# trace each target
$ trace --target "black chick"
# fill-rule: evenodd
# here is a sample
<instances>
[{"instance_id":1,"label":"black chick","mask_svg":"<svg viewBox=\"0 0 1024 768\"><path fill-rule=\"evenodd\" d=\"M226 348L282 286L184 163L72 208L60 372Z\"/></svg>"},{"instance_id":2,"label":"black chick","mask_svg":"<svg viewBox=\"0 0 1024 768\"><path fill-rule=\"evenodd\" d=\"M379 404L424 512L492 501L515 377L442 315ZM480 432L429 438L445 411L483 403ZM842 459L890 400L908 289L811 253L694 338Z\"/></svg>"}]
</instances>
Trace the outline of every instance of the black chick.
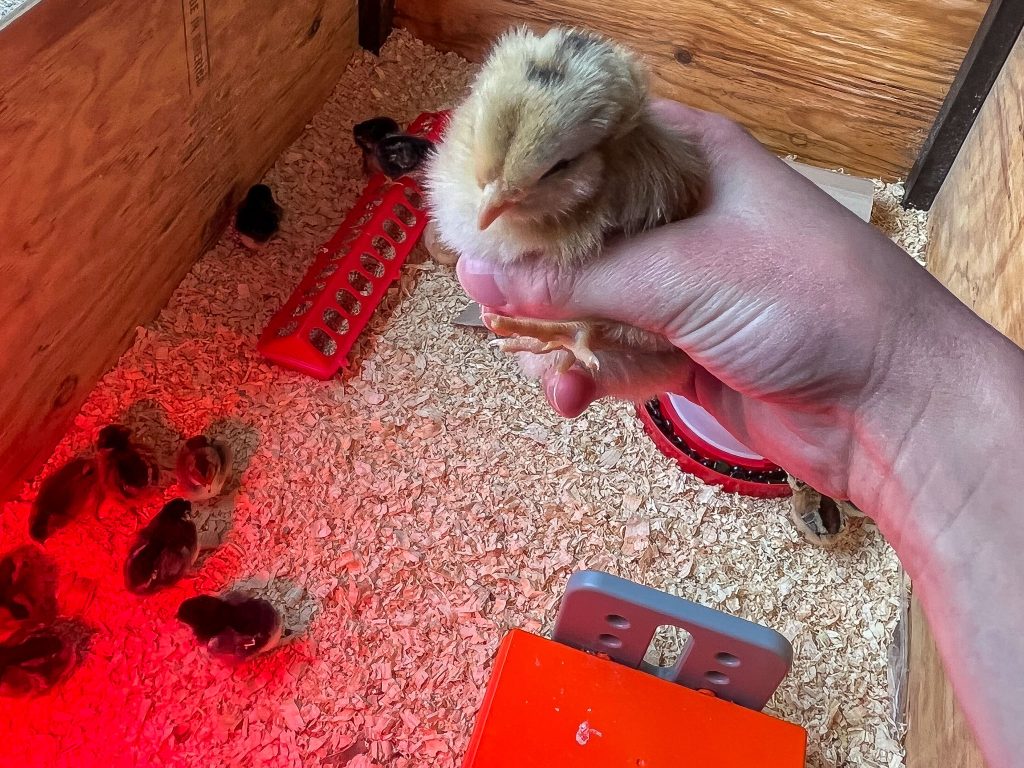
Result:
<instances>
[{"instance_id":1,"label":"black chick","mask_svg":"<svg viewBox=\"0 0 1024 768\"><path fill-rule=\"evenodd\" d=\"M0 643L7 643L24 636L30 632L53 622L57 614L57 569L53 562L34 546L22 546L4 555L0 560Z\"/></svg>"},{"instance_id":2,"label":"black chick","mask_svg":"<svg viewBox=\"0 0 1024 768\"><path fill-rule=\"evenodd\" d=\"M278 610L266 599L250 596L240 591L232 591L222 598L208 595L201 595L185 600L178 609L177 618L191 627L197 639L206 646L210 653L229 661L241 662L271 650L280 643L283 633L283 620Z\"/></svg>"},{"instance_id":3,"label":"black chick","mask_svg":"<svg viewBox=\"0 0 1024 768\"><path fill-rule=\"evenodd\" d=\"M414 173L424 162L434 148L433 142L424 138L406 134L397 134L382 139L373 150L377 168L391 179L396 179L400 177Z\"/></svg>"},{"instance_id":4,"label":"black chick","mask_svg":"<svg viewBox=\"0 0 1024 768\"><path fill-rule=\"evenodd\" d=\"M401 129L396 121L389 117L383 116L372 118L355 125L353 129L353 135L355 142L363 152L363 168L365 173L372 174L381 170L374 155L375 149L380 142L387 137L400 133Z\"/></svg>"},{"instance_id":5,"label":"black chick","mask_svg":"<svg viewBox=\"0 0 1024 768\"><path fill-rule=\"evenodd\" d=\"M188 440L179 451L176 464L177 480L183 494L189 499L198 501L212 498L220 494L231 475L232 463L232 452L230 446L223 441L200 435Z\"/></svg>"},{"instance_id":6,"label":"black chick","mask_svg":"<svg viewBox=\"0 0 1024 768\"><path fill-rule=\"evenodd\" d=\"M274 200L271 189L265 183L252 186L236 212L235 227L250 247L267 242L278 230L284 210Z\"/></svg>"},{"instance_id":7,"label":"black chick","mask_svg":"<svg viewBox=\"0 0 1024 768\"><path fill-rule=\"evenodd\" d=\"M129 591L141 595L150 594L179 581L195 563L199 552L197 527L191 517L192 503L178 497L167 503L139 533L129 552L124 571L125 583Z\"/></svg>"},{"instance_id":8,"label":"black chick","mask_svg":"<svg viewBox=\"0 0 1024 768\"><path fill-rule=\"evenodd\" d=\"M29 635L16 644L0 646L0 696L24 696L45 692L62 680L70 670L76 660L75 650L71 643L52 629L43 629Z\"/></svg>"},{"instance_id":9,"label":"black chick","mask_svg":"<svg viewBox=\"0 0 1024 768\"><path fill-rule=\"evenodd\" d=\"M130 428L116 424L104 427L100 432L97 439L97 462L101 486L106 493L124 502L137 498L147 489L158 482L158 470L156 466L132 440Z\"/></svg>"},{"instance_id":10,"label":"black chick","mask_svg":"<svg viewBox=\"0 0 1024 768\"><path fill-rule=\"evenodd\" d=\"M84 512L96 512L102 499L102 492L97 464L92 458L79 457L72 460L43 480L29 516L29 532L31 537L39 542L43 542L57 530Z\"/></svg>"}]
</instances>

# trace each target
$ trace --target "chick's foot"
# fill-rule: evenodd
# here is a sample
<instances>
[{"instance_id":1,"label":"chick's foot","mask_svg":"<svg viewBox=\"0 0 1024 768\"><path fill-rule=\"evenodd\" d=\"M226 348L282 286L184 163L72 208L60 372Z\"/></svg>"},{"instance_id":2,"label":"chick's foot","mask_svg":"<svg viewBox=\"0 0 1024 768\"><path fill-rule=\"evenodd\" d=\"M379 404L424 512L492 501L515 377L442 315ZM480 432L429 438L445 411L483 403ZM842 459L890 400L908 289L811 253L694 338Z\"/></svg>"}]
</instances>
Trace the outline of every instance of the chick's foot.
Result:
<instances>
[{"instance_id":1,"label":"chick's foot","mask_svg":"<svg viewBox=\"0 0 1024 768\"><path fill-rule=\"evenodd\" d=\"M513 318L487 313L482 318L487 328L503 338L496 340L495 345L505 353L526 352L542 354L564 350L570 354L563 356L558 371L564 373L577 361L592 374L599 370L599 360L590 346L593 340L594 324L584 321L571 321L565 322L540 320L529 318Z\"/></svg>"}]
</instances>

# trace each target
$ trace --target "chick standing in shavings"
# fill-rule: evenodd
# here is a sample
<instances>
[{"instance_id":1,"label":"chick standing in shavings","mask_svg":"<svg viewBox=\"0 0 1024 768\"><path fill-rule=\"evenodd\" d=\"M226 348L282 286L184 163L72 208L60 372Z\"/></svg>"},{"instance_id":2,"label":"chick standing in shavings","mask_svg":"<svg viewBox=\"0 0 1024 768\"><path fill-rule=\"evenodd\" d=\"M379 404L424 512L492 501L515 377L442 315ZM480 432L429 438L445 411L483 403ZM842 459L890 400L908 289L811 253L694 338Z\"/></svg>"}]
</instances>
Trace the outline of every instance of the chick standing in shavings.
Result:
<instances>
[{"instance_id":1,"label":"chick standing in shavings","mask_svg":"<svg viewBox=\"0 0 1024 768\"><path fill-rule=\"evenodd\" d=\"M0 558L0 643L11 643L36 630L53 622L57 615L57 568L51 559L33 545L17 547Z\"/></svg>"},{"instance_id":2,"label":"chick standing in shavings","mask_svg":"<svg viewBox=\"0 0 1024 768\"><path fill-rule=\"evenodd\" d=\"M124 503L130 502L140 497L143 493L157 484L159 477L158 468L146 449L133 441L131 430L123 425L113 424L102 428L97 439L97 454L96 458L101 486L105 494Z\"/></svg>"},{"instance_id":3,"label":"chick standing in shavings","mask_svg":"<svg viewBox=\"0 0 1024 768\"><path fill-rule=\"evenodd\" d=\"M29 534L36 541L43 542L55 532L84 513L96 513L103 498L97 463L93 458L77 457L67 463L43 480L38 493L33 503L29 518Z\"/></svg>"},{"instance_id":4,"label":"chick standing in shavings","mask_svg":"<svg viewBox=\"0 0 1024 768\"><path fill-rule=\"evenodd\" d=\"M177 618L191 627L198 641L203 644L212 655L233 663L243 662L257 655L268 652L279 645L284 634L283 618L275 606L265 599L251 596L241 591L232 591L222 597L200 595L184 601L177 612Z\"/></svg>"},{"instance_id":5,"label":"chick standing in shavings","mask_svg":"<svg viewBox=\"0 0 1024 768\"><path fill-rule=\"evenodd\" d=\"M387 176L392 179L397 179L403 176L415 176L417 171L422 168L424 163L434 149L434 143L426 138L405 134L400 134L387 137L378 143L373 151L377 167Z\"/></svg>"},{"instance_id":6,"label":"chick standing in shavings","mask_svg":"<svg viewBox=\"0 0 1024 768\"><path fill-rule=\"evenodd\" d=\"M368 175L381 171L375 156L375 149L380 142L387 137L401 133L400 127L394 119L384 116L378 116L356 124L353 128L353 139L362 152L363 158L363 171Z\"/></svg>"},{"instance_id":7,"label":"chick standing in shavings","mask_svg":"<svg viewBox=\"0 0 1024 768\"><path fill-rule=\"evenodd\" d=\"M0 646L0 696L22 697L36 695L48 691L68 675L76 661L75 648L71 642L52 628L45 628L32 633L15 643Z\"/></svg>"},{"instance_id":8,"label":"chick standing in shavings","mask_svg":"<svg viewBox=\"0 0 1024 768\"><path fill-rule=\"evenodd\" d=\"M363 162L364 172L371 174L379 172L394 180L414 173L423 166L424 162L434 148L434 143L425 138L403 133L395 120L388 117L375 117L354 126L353 131L354 140L363 152Z\"/></svg>"},{"instance_id":9,"label":"chick standing in shavings","mask_svg":"<svg viewBox=\"0 0 1024 768\"><path fill-rule=\"evenodd\" d=\"M257 184L251 187L236 212L235 227L247 247L254 249L267 242L278 231L284 210L275 201L271 190L266 184Z\"/></svg>"},{"instance_id":10,"label":"chick standing in shavings","mask_svg":"<svg viewBox=\"0 0 1024 768\"><path fill-rule=\"evenodd\" d=\"M230 446L224 441L199 435L188 440L179 451L176 464L177 481L183 495L190 500L197 501L209 499L218 496L223 490L231 475L233 455Z\"/></svg>"},{"instance_id":11,"label":"chick standing in shavings","mask_svg":"<svg viewBox=\"0 0 1024 768\"><path fill-rule=\"evenodd\" d=\"M199 547L197 528L192 518L192 504L184 499L178 498L167 503L139 533L129 552L124 569L125 584L129 591L141 595L150 594L177 582L188 573L198 557Z\"/></svg>"}]
</instances>

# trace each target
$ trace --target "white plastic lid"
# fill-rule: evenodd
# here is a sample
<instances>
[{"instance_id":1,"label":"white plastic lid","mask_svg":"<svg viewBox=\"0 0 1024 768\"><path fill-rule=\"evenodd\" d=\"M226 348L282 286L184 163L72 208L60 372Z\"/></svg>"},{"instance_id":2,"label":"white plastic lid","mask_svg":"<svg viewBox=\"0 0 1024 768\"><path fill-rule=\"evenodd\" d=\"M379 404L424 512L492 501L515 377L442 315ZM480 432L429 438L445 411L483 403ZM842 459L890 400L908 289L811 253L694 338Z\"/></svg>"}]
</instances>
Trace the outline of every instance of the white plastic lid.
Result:
<instances>
[{"instance_id":1,"label":"white plastic lid","mask_svg":"<svg viewBox=\"0 0 1024 768\"><path fill-rule=\"evenodd\" d=\"M762 457L738 441L707 411L683 397L675 394L668 395L673 408L680 419L689 429L708 444L725 454L748 460L763 461Z\"/></svg>"}]
</instances>

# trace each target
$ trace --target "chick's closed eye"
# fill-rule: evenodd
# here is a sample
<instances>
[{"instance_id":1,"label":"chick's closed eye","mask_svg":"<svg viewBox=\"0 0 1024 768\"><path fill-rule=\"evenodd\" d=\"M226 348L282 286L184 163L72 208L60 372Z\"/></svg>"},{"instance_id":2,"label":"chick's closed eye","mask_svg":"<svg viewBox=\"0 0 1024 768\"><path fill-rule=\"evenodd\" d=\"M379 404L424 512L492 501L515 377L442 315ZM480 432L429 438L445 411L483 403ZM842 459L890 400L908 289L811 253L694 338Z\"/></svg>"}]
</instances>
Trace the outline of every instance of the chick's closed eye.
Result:
<instances>
[{"instance_id":1,"label":"chick's closed eye","mask_svg":"<svg viewBox=\"0 0 1024 768\"><path fill-rule=\"evenodd\" d=\"M564 159L557 162L542 175L541 178L547 178L569 167L569 165L573 162L575 158L571 159Z\"/></svg>"}]
</instances>

